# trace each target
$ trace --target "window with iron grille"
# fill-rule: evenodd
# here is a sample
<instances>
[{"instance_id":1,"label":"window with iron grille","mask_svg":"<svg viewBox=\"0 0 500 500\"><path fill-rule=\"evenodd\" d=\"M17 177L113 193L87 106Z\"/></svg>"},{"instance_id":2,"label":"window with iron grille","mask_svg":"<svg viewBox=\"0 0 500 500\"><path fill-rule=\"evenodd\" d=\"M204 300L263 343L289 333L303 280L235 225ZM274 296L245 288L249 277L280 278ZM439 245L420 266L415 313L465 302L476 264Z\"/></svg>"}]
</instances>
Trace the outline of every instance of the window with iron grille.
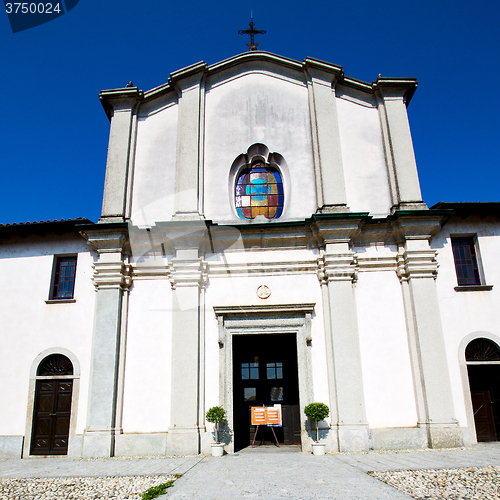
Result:
<instances>
[{"instance_id":1,"label":"window with iron grille","mask_svg":"<svg viewBox=\"0 0 500 500\"><path fill-rule=\"evenodd\" d=\"M52 300L69 299L73 299L75 282L76 266L76 256L66 256L62 257L57 257L55 264L55 271L52 290Z\"/></svg>"},{"instance_id":2,"label":"window with iron grille","mask_svg":"<svg viewBox=\"0 0 500 500\"><path fill-rule=\"evenodd\" d=\"M473 237L452 237L452 245L458 284L459 286L474 285L481 285L481 281L474 239Z\"/></svg>"}]
</instances>

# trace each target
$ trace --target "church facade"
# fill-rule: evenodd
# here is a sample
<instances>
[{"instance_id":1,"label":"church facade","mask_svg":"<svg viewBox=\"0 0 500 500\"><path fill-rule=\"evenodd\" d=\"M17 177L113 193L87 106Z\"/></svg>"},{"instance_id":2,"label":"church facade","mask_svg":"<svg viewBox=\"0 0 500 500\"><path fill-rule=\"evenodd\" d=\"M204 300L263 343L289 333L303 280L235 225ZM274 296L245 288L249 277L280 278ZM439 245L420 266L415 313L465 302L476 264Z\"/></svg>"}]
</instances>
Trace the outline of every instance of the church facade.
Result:
<instances>
[{"instance_id":1,"label":"church facade","mask_svg":"<svg viewBox=\"0 0 500 500\"><path fill-rule=\"evenodd\" d=\"M321 437L330 452L460 446L482 440L496 440L500 426L493 403L500 398L498 379L500 333L495 312L499 303L498 289L499 211L497 204L439 204L429 209L422 199L406 109L418 85L414 78L379 78L370 84L346 76L341 67L311 58L299 62L265 52L249 52L210 66L199 63L171 74L167 84L146 92L133 87L102 91L100 98L111 125L101 219L0 225L0 264L6 285L1 292L5 307L0 383L11 404L0 409L0 457L63 455L89 457L199 454L209 451L214 428L204 420L207 409L220 404L229 414L223 434L228 453L248 445L254 435L248 412L252 406L281 405L283 424L276 431L280 442L310 450L314 435L302 409L309 403L320 400L330 406L330 415L322 424Z\"/></svg>"}]
</instances>

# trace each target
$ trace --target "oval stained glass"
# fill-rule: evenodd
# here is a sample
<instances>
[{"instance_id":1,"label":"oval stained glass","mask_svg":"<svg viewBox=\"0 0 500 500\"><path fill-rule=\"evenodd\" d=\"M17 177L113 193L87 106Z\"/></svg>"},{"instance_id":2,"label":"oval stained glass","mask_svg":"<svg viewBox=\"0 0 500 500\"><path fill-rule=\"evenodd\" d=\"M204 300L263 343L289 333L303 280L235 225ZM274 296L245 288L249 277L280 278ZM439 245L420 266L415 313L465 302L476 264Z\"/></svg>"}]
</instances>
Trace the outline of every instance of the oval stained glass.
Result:
<instances>
[{"instance_id":1,"label":"oval stained glass","mask_svg":"<svg viewBox=\"0 0 500 500\"><path fill-rule=\"evenodd\" d=\"M268 219L279 218L282 214L284 201L283 184L280 173L275 169L268 168L262 163L256 163L252 167L241 172L237 180L235 188L235 204L238 215L241 219L255 219L259 214Z\"/></svg>"}]
</instances>

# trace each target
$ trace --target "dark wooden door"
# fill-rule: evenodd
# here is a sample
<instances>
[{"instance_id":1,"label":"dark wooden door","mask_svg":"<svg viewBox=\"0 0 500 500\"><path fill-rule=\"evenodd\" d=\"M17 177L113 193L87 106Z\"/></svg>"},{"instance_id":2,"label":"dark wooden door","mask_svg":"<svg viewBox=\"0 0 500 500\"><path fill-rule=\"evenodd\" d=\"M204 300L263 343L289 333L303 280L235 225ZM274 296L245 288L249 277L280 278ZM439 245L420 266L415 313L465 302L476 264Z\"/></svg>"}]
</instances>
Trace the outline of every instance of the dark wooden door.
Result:
<instances>
[{"instance_id":1,"label":"dark wooden door","mask_svg":"<svg viewBox=\"0 0 500 500\"><path fill-rule=\"evenodd\" d=\"M67 455L68 445L72 392L73 380L54 379L52 380L37 380L35 394L35 404L31 450L31 455Z\"/></svg>"},{"instance_id":2,"label":"dark wooden door","mask_svg":"<svg viewBox=\"0 0 500 500\"><path fill-rule=\"evenodd\" d=\"M493 410L491 403L491 394L489 390L485 390L481 391L472 391L471 393L477 439L479 441L494 441L496 438L495 426Z\"/></svg>"},{"instance_id":3,"label":"dark wooden door","mask_svg":"<svg viewBox=\"0 0 500 500\"><path fill-rule=\"evenodd\" d=\"M297 359L297 352L295 335L289 334L280 335L242 335L233 337L233 405L234 437L236 449L248 446L252 442L256 428L251 425L251 414L250 407L255 406L272 406L276 404L281 404L283 426L274 428L279 443L290 445L301 443L299 402ZM258 432L256 443L263 444L274 444L274 437L270 428L261 426Z\"/></svg>"}]
</instances>

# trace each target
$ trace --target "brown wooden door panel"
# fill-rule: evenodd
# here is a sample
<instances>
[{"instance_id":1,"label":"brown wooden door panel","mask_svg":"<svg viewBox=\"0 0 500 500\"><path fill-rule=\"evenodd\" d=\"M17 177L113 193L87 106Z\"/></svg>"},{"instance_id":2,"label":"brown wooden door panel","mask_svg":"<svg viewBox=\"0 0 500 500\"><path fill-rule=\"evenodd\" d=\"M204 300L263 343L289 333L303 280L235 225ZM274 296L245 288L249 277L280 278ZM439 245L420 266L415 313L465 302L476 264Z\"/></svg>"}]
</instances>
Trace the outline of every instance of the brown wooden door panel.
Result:
<instances>
[{"instance_id":1,"label":"brown wooden door panel","mask_svg":"<svg viewBox=\"0 0 500 500\"><path fill-rule=\"evenodd\" d=\"M35 391L35 404L33 420L33 427L31 447L31 454L38 455L52 455L67 454L69 433L71 407L72 387L73 380L63 380L56 379L48 381L37 381Z\"/></svg>"},{"instance_id":2,"label":"brown wooden door panel","mask_svg":"<svg viewBox=\"0 0 500 500\"><path fill-rule=\"evenodd\" d=\"M494 422L493 411L491 404L491 398L490 391L472 391L471 394L474 413L474 418L476 430L477 440L482 442L487 441L493 441L496 439L496 435Z\"/></svg>"}]
</instances>

